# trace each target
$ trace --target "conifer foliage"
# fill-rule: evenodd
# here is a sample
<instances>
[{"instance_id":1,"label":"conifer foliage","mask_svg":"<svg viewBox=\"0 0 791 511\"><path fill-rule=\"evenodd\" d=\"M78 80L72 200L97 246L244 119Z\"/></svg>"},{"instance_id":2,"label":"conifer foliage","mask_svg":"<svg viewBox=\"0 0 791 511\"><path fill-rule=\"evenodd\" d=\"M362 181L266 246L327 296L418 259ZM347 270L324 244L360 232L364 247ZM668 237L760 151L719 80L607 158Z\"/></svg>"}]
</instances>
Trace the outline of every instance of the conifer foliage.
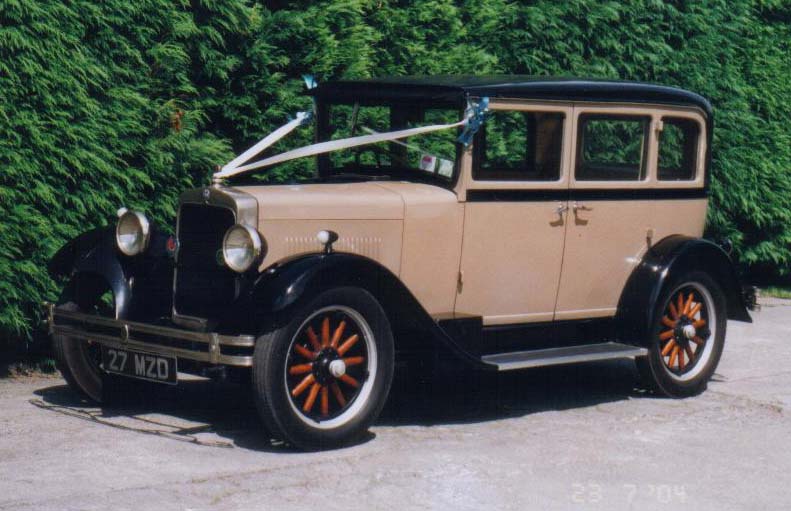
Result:
<instances>
[{"instance_id":1,"label":"conifer foliage","mask_svg":"<svg viewBox=\"0 0 791 511\"><path fill-rule=\"evenodd\" d=\"M57 287L46 274L45 261L67 240L90 227L111 223L118 206L139 208L164 225L172 225L178 193L189 187L206 183L211 170L285 120L288 114L308 108L300 76L308 71L321 80L401 74L513 73L635 79L687 87L711 99L715 108L713 198L708 231L712 237L730 237L744 269L785 276L791 269L791 40L791 4L786 0L638 0L631 2L598 1L420 0L253 1L249 0L70 0L0 0L0 345L29 340L38 320L38 303L57 297ZM286 145L308 142L313 134L303 127Z\"/></svg>"}]
</instances>

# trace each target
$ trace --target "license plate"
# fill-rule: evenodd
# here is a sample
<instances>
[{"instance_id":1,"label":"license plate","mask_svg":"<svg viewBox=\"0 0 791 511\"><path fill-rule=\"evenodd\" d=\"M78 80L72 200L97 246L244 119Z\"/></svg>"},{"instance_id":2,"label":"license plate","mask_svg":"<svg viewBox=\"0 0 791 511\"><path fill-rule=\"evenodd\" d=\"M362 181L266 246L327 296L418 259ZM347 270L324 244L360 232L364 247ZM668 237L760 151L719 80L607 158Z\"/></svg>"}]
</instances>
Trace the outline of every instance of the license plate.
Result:
<instances>
[{"instance_id":1,"label":"license plate","mask_svg":"<svg viewBox=\"0 0 791 511\"><path fill-rule=\"evenodd\" d=\"M177 358L107 347L102 347L102 360L104 370L111 373L147 380L171 384L177 384Z\"/></svg>"}]
</instances>

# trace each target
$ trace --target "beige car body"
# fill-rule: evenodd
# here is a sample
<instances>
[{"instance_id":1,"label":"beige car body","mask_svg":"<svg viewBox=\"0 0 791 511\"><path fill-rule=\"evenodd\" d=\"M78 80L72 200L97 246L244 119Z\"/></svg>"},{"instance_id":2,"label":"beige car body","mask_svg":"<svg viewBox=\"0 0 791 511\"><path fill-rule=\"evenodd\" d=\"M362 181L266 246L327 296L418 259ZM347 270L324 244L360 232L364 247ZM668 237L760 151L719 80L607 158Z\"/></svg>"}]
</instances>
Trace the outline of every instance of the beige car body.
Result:
<instances>
[{"instance_id":1,"label":"beige car body","mask_svg":"<svg viewBox=\"0 0 791 511\"><path fill-rule=\"evenodd\" d=\"M707 206L707 198L671 199L609 198L580 201L535 200L523 201L468 201L471 192L506 190L624 190L650 194L652 189L704 189L707 144L704 114L696 108L650 105L545 102L499 99L490 104L492 110L563 112L565 116L560 180L548 182L474 180L472 170L473 146L461 152L458 181L452 191L428 184L378 181L343 184L309 184L237 187L258 201L258 228L269 249L259 266L262 270L287 257L321 250L316 234L321 230L331 230L340 234L334 250L357 254L375 260L397 276L434 319L480 315L485 326L614 316L627 279L651 244L675 233L698 238L703 232ZM641 181L576 181L574 175L578 116L589 113L650 116L652 125L648 139L646 177ZM700 127L694 180L661 182L657 176L658 135L665 117L692 119Z\"/></svg>"}]
</instances>

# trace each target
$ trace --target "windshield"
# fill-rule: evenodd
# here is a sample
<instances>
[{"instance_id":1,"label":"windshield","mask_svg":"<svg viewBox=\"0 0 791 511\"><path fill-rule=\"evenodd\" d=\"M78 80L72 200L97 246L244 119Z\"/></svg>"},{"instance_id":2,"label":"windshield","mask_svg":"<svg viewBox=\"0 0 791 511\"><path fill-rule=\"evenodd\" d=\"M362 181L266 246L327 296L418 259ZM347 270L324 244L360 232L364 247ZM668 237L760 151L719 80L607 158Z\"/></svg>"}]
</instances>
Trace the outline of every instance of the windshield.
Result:
<instances>
[{"instance_id":1,"label":"windshield","mask_svg":"<svg viewBox=\"0 0 791 511\"><path fill-rule=\"evenodd\" d=\"M432 179L450 182L454 175L456 165L458 129L448 129L407 138L350 148L318 156L321 176L347 176L360 175L380 179ZM447 108L429 108L412 105L363 105L356 104L328 104L325 110L326 120L321 124L324 128L320 133L320 140L325 141L440 124L449 124L458 122L462 114L459 109Z\"/></svg>"}]
</instances>

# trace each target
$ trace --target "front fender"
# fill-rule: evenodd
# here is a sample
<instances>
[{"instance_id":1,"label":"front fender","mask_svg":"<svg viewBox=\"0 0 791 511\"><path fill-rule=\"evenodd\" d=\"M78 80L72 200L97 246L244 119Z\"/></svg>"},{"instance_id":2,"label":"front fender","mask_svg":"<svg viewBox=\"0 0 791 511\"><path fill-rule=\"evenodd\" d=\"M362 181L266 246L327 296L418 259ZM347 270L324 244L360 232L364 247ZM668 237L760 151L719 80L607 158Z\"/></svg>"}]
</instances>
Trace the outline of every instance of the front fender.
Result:
<instances>
[{"instance_id":1,"label":"front fender","mask_svg":"<svg viewBox=\"0 0 791 511\"><path fill-rule=\"evenodd\" d=\"M616 324L619 328L619 335L624 342L646 343L653 323L656 304L665 285L673 276L686 271L697 270L707 272L721 285L726 298L728 319L747 322L752 321L744 301L742 289L736 270L729 256L717 245L707 240L677 235L666 238L651 247L628 280L619 302Z\"/></svg>"},{"instance_id":2,"label":"front fender","mask_svg":"<svg viewBox=\"0 0 791 511\"><path fill-rule=\"evenodd\" d=\"M103 287L112 290L116 318L150 319L170 312L172 277L172 262L165 248L168 234L152 226L149 246L145 253L132 257L125 256L117 250L114 226L107 226L88 231L70 241L54 254L47 267L52 277L69 279L69 283L65 288L61 300L85 303L96 297L85 295L101 292ZM98 279L104 286L95 285ZM92 285L79 285L88 282Z\"/></svg>"},{"instance_id":3,"label":"front fender","mask_svg":"<svg viewBox=\"0 0 791 511\"><path fill-rule=\"evenodd\" d=\"M266 318L266 322L258 325L259 330L281 326L289 320L292 310L306 303L320 292L331 287L346 286L360 287L368 291L378 300L385 311L394 330L401 331L415 330L427 333L447 347L466 362L483 367L481 360L464 349L436 323L396 275L376 261L358 255L345 253L315 253L295 257L282 261L262 272L255 284L253 299L257 318Z\"/></svg>"},{"instance_id":4,"label":"front fender","mask_svg":"<svg viewBox=\"0 0 791 511\"><path fill-rule=\"evenodd\" d=\"M48 271L50 275L54 277L69 276L73 271L79 259L85 256L88 252L104 242L106 238L112 234L112 228L108 226L97 228L84 232L66 243L51 257L48 263Z\"/></svg>"},{"instance_id":5,"label":"front fender","mask_svg":"<svg viewBox=\"0 0 791 511\"><path fill-rule=\"evenodd\" d=\"M271 315L287 315L292 308L303 303L323 290L331 287L346 286L360 287L370 292L386 305L392 305L394 309L415 308L411 313L422 312L427 318L428 315L396 276L386 268L377 262L362 256L345 253L314 253L294 257L280 262L262 272L256 281L253 294L255 307L260 316Z\"/></svg>"}]
</instances>

